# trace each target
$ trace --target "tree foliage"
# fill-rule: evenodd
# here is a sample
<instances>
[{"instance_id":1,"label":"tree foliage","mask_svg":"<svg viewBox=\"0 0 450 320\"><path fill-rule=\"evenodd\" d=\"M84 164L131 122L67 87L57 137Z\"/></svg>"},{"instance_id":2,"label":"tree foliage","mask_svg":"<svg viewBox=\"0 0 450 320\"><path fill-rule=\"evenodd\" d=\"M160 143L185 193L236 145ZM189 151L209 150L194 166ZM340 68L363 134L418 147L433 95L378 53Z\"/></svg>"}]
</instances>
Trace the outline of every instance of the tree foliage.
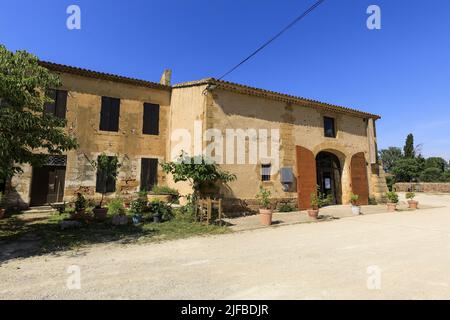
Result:
<instances>
[{"instance_id":1,"label":"tree foliage","mask_svg":"<svg viewBox=\"0 0 450 320\"><path fill-rule=\"evenodd\" d=\"M425 160L425 168L437 168L441 173L445 171L447 169L448 163L447 161L442 158L438 157L430 157Z\"/></svg>"},{"instance_id":2,"label":"tree foliage","mask_svg":"<svg viewBox=\"0 0 450 320\"><path fill-rule=\"evenodd\" d=\"M413 158L415 157L414 138L413 134L408 134L405 144L403 152L405 158Z\"/></svg>"},{"instance_id":3,"label":"tree foliage","mask_svg":"<svg viewBox=\"0 0 450 320\"><path fill-rule=\"evenodd\" d=\"M423 162L416 158L405 158L398 160L395 164L392 169L392 174L394 175L397 182L410 182L417 181L420 175L423 168Z\"/></svg>"},{"instance_id":4,"label":"tree foliage","mask_svg":"<svg viewBox=\"0 0 450 320\"><path fill-rule=\"evenodd\" d=\"M397 147L388 147L390 148L380 150L379 153L380 158L382 161L383 167L386 172L391 172L392 169L397 161L403 157L403 155L401 149Z\"/></svg>"},{"instance_id":5,"label":"tree foliage","mask_svg":"<svg viewBox=\"0 0 450 320\"><path fill-rule=\"evenodd\" d=\"M191 157L182 152L176 161L164 163L161 165L164 172L172 174L175 182L184 181L190 182L196 194L200 193L203 188L211 184L214 184L218 182L227 183L236 180L236 176L235 175L222 170L214 163L210 161L205 156L197 156Z\"/></svg>"},{"instance_id":6,"label":"tree foliage","mask_svg":"<svg viewBox=\"0 0 450 320\"><path fill-rule=\"evenodd\" d=\"M27 164L38 166L43 165L47 160L47 154L60 154L65 151L76 148L76 140L65 132L66 121L44 113L44 104L52 101L47 94L48 90L60 87L60 82L58 77L39 65L36 57L24 51L10 52L4 46L0 44L0 179L6 179L21 171L20 165Z\"/></svg>"},{"instance_id":7,"label":"tree foliage","mask_svg":"<svg viewBox=\"0 0 450 320\"><path fill-rule=\"evenodd\" d=\"M442 158L438 157L432 157L425 159L420 153L419 148L414 146L414 139L412 134L408 134L404 148L404 153L402 154L401 149L396 147L390 147L379 152L384 167L386 171L392 174L387 181L388 185L391 185L396 182L413 182L417 181L430 182L450 182L450 173L449 162Z\"/></svg>"}]
</instances>

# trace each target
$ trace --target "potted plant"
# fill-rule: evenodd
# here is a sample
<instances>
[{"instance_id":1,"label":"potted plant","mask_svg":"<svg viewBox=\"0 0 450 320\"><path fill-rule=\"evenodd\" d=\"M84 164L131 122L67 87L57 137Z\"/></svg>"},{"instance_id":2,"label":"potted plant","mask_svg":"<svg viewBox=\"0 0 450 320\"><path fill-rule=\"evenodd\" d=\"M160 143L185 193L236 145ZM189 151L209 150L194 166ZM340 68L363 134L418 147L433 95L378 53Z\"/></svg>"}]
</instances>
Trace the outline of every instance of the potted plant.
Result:
<instances>
[{"instance_id":1,"label":"potted plant","mask_svg":"<svg viewBox=\"0 0 450 320\"><path fill-rule=\"evenodd\" d=\"M398 198L398 194L396 192L392 191L391 191L386 194L388 199L388 201L387 205L388 211L393 212L396 210L397 204L399 200Z\"/></svg>"},{"instance_id":2,"label":"potted plant","mask_svg":"<svg viewBox=\"0 0 450 320\"><path fill-rule=\"evenodd\" d=\"M108 205L108 210L111 215L113 215L112 222L115 225L126 225L128 222L128 218L126 215L124 204L122 199L120 198L116 198L112 200L111 200Z\"/></svg>"},{"instance_id":3,"label":"potted plant","mask_svg":"<svg viewBox=\"0 0 450 320\"><path fill-rule=\"evenodd\" d=\"M6 212L5 205L6 207L5 202L5 197L1 192L0 195L0 219L3 219L5 216L5 210Z\"/></svg>"},{"instance_id":4,"label":"potted plant","mask_svg":"<svg viewBox=\"0 0 450 320\"><path fill-rule=\"evenodd\" d=\"M409 208L412 209L417 209L418 207L418 201L415 201L414 199L416 195L414 192L407 192L406 195L406 199L408 199Z\"/></svg>"},{"instance_id":5,"label":"potted plant","mask_svg":"<svg viewBox=\"0 0 450 320\"><path fill-rule=\"evenodd\" d=\"M171 207L164 202L159 200L153 200L149 205L149 209L153 219L154 224L155 223L159 223L163 221L167 221L171 219L172 217L172 212Z\"/></svg>"},{"instance_id":6,"label":"potted plant","mask_svg":"<svg viewBox=\"0 0 450 320\"><path fill-rule=\"evenodd\" d=\"M309 216L312 218L316 219L318 218L319 210L319 198L317 193L315 192L316 193L311 193L310 198L310 207L307 211Z\"/></svg>"},{"instance_id":7,"label":"potted plant","mask_svg":"<svg viewBox=\"0 0 450 320\"><path fill-rule=\"evenodd\" d=\"M77 220L86 218L85 217L86 213L86 209L87 201L83 195L79 192L78 192L76 196L75 204L75 211L71 214L71 218Z\"/></svg>"},{"instance_id":8,"label":"potted plant","mask_svg":"<svg viewBox=\"0 0 450 320\"><path fill-rule=\"evenodd\" d=\"M137 224L141 223L142 219L142 215L144 210L147 203L146 199L141 198L137 198L139 199L133 200L130 204L130 213L132 214L132 218L133 224Z\"/></svg>"},{"instance_id":9,"label":"potted plant","mask_svg":"<svg viewBox=\"0 0 450 320\"><path fill-rule=\"evenodd\" d=\"M260 190L256 197L258 200L259 198L260 206L259 210L260 216L260 220L262 225L269 226L272 224L272 220L273 212L270 208L270 201L271 193L269 190L265 189L262 187L260 187Z\"/></svg>"},{"instance_id":10,"label":"potted plant","mask_svg":"<svg viewBox=\"0 0 450 320\"><path fill-rule=\"evenodd\" d=\"M352 206L352 211L353 215L360 215L360 206L358 205L359 195L355 194L352 193L350 197L350 201Z\"/></svg>"}]
</instances>

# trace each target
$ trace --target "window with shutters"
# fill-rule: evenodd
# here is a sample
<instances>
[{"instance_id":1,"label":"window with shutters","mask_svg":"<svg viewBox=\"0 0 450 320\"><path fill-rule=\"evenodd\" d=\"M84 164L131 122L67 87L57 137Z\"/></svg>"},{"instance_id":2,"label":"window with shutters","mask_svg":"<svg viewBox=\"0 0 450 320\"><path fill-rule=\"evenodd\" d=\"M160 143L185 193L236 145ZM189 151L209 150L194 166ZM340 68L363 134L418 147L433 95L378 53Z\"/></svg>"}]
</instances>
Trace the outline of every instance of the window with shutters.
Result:
<instances>
[{"instance_id":1,"label":"window with shutters","mask_svg":"<svg viewBox=\"0 0 450 320\"><path fill-rule=\"evenodd\" d=\"M47 94L53 101L49 102L44 105L44 112L48 114L51 114L56 117L61 119L65 119L66 117L67 101L67 91L61 90L49 90Z\"/></svg>"},{"instance_id":2,"label":"window with shutters","mask_svg":"<svg viewBox=\"0 0 450 320\"><path fill-rule=\"evenodd\" d=\"M261 169L261 181L270 181L271 179L271 164L262 164Z\"/></svg>"},{"instance_id":3,"label":"window with shutters","mask_svg":"<svg viewBox=\"0 0 450 320\"><path fill-rule=\"evenodd\" d=\"M143 118L143 134L152 135L159 135L159 116L160 106L156 104L146 103L144 103Z\"/></svg>"},{"instance_id":4,"label":"window with shutters","mask_svg":"<svg viewBox=\"0 0 450 320\"><path fill-rule=\"evenodd\" d=\"M157 185L157 175L158 163L158 159L148 158L142 158L141 161L141 177L140 184L141 190L151 191L153 187L153 186Z\"/></svg>"},{"instance_id":5,"label":"window with shutters","mask_svg":"<svg viewBox=\"0 0 450 320\"><path fill-rule=\"evenodd\" d=\"M120 99L116 98L106 97L102 97L101 111L100 120L100 125L99 129L102 131L118 132L119 130L120 103Z\"/></svg>"},{"instance_id":6,"label":"window with shutters","mask_svg":"<svg viewBox=\"0 0 450 320\"><path fill-rule=\"evenodd\" d=\"M333 118L328 117L324 117L324 131L325 137L335 138L336 136L335 123L335 119Z\"/></svg>"},{"instance_id":7,"label":"window with shutters","mask_svg":"<svg viewBox=\"0 0 450 320\"><path fill-rule=\"evenodd\" d=\"M97 193L110 193L116 191L116 180L114 175L118 174L117 173L117 157L113 156L108 156L109 165L104 170L100 169L97 169L96 190Z\"/></svg>"}]
</instances>

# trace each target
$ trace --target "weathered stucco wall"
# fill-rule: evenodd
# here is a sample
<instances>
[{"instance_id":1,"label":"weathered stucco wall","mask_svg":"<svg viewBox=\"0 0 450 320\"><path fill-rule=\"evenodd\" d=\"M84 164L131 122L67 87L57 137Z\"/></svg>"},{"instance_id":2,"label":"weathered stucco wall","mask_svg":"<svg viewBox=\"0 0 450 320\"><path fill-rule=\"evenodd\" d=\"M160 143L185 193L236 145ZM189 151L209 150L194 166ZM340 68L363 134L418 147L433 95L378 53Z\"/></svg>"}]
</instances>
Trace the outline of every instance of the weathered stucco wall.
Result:
<instances>
[{"instance_id":1,"label":"weathered stucco wall","mask_svg":"<svg viewBox=\"0 0 450 320\"><path fill-rule=\"evenodd\" d=\"M75 135L79 144L79 149L67 153L67 160L64 199L70 201L77 191L81 190L91 197L98 199L101 195L95 193L96 171L89 163L88 159L96 160L98 155L102 153L113 156L118 155L121 166L116 186L116 193L125 197L139 190L140 182L141 158L157 158L164 162L166 156L170 105L170 90L156 89L66 74L61 74L62 88L68 90L67 109L67 131ZM121 98L118 132L107 132L99 130L101 103L102 96ZM142 135L143 119L143 102L160 104L159 136ZM30 166L24 166L24 174L13 179L12 184L20 198L27 204L30 199L31 171ZM159 168L158 177L158 183L164 183L165 179L163 172Z\"/></svg>"},{"instance_id":2,"label":"weathered stucco wall","mask_svg":"<svg viewBox=\"0 0 450 320\"><path fill-rule=\"evenodd\" d=\"M192 155L196 154L194 148L194 139L196 139L196 135L194 132L194 125L197 120L204 124L200 133L199 145L203 146L202 135L203 135L205 120L205 96L202 94L206 86L194 86L196 87L174 88L172 92L171 101L170 122L169 120L170 129L170 133L168 137L168 143L167 158L172 160L176 158L182 150ZM192 193L192 189L189 183L185 182L181 182L175 183L170 175L167 178L167 184L171 187L178 189L181 195L187 195Z\"/></svg>"},{"instance_id":3,"label":"weathered stucco wall","mask_svg":"<svg viewBox=\"0 0 450 320\"><path fill-rule=\"evenodd\" d=\"M215 90L208 96L207 113L207 127L218 129L223 132L227 129L279 129L281 141L279 150L280 156L280 167L292 167L297 176L295 146L301 146L306 147L316 155L322 151L328 151L333 153L340 159L342 170L342 180L343 202L348 203L351 191L350 161L353 155L359 152L364 152L367 162L369 161L369 146L367 132L367 119L359 117L336 113L332 113L306 106L289 104L272 100L240 94L222 90ZM261 184L271 189L273 197L279 199L288 199L297 197L296 183L288 192L283 192L278 170L272 177L272 182L260 182L260 163L256 164L236 165L224 164L222 168L236 174L238 178L235 182L229 183L229 188L223 188L222 191L226 197L254 200ZM324 116L335 117L337 134L337 138L328 138L324 136L323 121ZM368 177L371 177L372 172L369 165L367 168ZM369 178L369 187L373 187Z\"/></svg>"}]
</instances>

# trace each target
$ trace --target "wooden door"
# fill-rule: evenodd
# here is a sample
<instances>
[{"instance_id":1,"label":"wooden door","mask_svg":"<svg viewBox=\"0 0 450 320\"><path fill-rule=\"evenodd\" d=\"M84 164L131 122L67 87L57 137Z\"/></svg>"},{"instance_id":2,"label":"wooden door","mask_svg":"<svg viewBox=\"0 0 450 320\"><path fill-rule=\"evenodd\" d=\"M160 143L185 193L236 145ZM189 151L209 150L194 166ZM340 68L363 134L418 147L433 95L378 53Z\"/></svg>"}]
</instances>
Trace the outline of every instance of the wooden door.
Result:
<instances>
[{"instance_id":1,"label":"wooden door","mask_svg":"<svg viewBox=\"0 0 450 320\"><path fill-rule=\"evenodd\" d=\"M316 164L316 160L314 154L309 150L300 146L296 146L297 170L297 182L298 202L298 206L300 210L305 210L311 207L310 206L311 194L317 192L317 183Z\"/></svg>"},{"instance_id":2,"label":"wooden door","mask_svg":"<svg viewBox=\"0 0 450 320\"><path fill-rule=\"evenodd\" d=\"M33 167L32 178L30 204L32 206L39 206L43 205L47 203L48 188L49 180L49 167Z\"/></svg>"},{"instance_id":3,"label":"wooden door","mask_svg":"<svg viewBox=\"0 0 450 320\"><path fill-rule=\"evenodd\" d=\"M361 152L354 155L351 160L351 169L352 191L353 193L359 195L359 205L368 205L369 192L366 161L364 153Z\"/></svg>"},{"instance_id":4,"label":"wooden door","mask_svg":"<svg viewBox=\"0 0 450 320\"><path fill-rule=\"evenodd\" d=\"M31 189L30 206L40 206L52 203L58 202L62 202L64 194L65 178L65 167L51 166L45 166L41 167L37 167L33 168Z\"/></svg>"},{"instance_id":5,"label":"wooden door","mask_svg":"<svg viewBox=\"0 0 450 320\"><path fill-rule=\"evenodd\" d=\"M63 201L65 181L65 167L53 167L49 169L49 179L48 188L47 203L55 203Z\"/></svg>"}]
</instances>

